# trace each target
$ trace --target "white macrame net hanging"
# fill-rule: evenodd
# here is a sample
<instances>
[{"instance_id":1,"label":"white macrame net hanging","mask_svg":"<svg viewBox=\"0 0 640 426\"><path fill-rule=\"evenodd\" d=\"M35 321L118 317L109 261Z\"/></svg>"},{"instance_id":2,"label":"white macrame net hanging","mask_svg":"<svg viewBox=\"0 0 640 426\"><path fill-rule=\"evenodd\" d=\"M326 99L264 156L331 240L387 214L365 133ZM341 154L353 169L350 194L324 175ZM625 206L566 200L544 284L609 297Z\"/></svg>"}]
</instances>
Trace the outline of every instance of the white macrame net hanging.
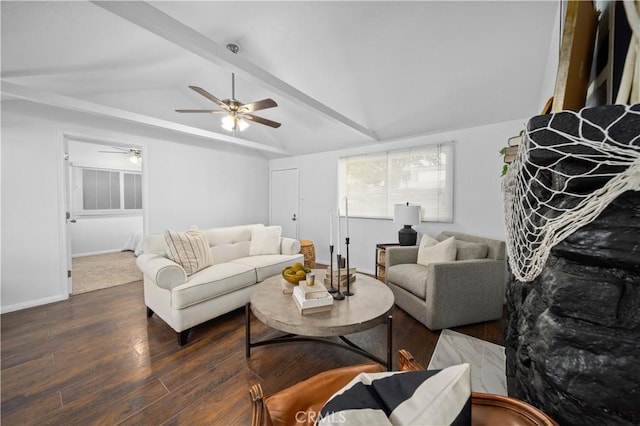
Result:
<instances>
[{"instance_id":1,"label":"white macrame net hanging","mask_svg":"<svg viewBox=\"0 0 640 426\"><path fill-rule=\"evenodd\" d=\"M593 221L612 201L625 191L631 190L640 191L640 103L632 106L617 105L618 114L604 128L585 118L587 109L577 112L565 111L552 115L546 126L529 130L525 134L515 161L511 164L503 182L508 258L512 272L519 281L526 282L534 280L541 272L552 248L578 229ZM567 120L577 123L578 135L573 135L565 130ZM621 133L621 126L632 137L628 140L616 141L613 136Z\"/></svg>"}]
</instances>

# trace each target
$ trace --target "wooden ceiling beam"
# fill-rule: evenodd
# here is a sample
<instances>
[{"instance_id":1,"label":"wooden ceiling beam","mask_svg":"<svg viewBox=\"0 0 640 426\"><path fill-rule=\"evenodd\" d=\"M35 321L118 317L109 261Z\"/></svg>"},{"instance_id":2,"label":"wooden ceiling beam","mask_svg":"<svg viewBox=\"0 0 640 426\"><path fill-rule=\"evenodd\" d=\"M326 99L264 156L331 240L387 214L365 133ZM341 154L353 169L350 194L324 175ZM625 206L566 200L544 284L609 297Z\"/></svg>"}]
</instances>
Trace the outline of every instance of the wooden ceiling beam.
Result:
<instances>
[{"instance_id":1,"label":"wooden ceiling beam","mask_svg":"<svg viewBox=\"0 0 640 426\"><path fill-rule=\"evenodd\" d=\"M378 137L375 132L361 125L311 97L242 57L231 52L223 45L215 42L195 30L147 3L140 1L93 1L93 3L159 36L207 60L233 72L258 80L274 92L297 104L324 115L363 134L372 139L377 141Z\"/></svg>"}]
</instances>

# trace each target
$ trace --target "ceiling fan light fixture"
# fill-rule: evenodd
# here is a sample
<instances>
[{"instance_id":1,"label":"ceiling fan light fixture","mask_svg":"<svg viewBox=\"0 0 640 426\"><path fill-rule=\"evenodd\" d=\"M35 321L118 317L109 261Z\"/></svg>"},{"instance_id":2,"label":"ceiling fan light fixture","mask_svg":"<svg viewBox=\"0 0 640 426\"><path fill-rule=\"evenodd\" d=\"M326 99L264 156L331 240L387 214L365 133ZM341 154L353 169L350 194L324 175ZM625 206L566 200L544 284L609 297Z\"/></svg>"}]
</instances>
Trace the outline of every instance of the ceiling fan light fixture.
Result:
<instances>
[{"instance_id":1,"label":"ceiling fan light fixture","mask_svg":"<svg viewBox=\"0 0 640 426\"><path fill-rule=\"evenodd\" d=\"M247 121L240 118L238 118L238 126L240 131L242 131L249 127L249 125Z\"/></svg>"},{"instance_id":2,"label":"ceiling fan light fixture","mask_svg":"<svg viewBox=\"0 0 640 426\"><path fill-rule=\"evenodd\" d=\"M234 131L236 128L241 131L245 130L249 125L246 120L244 120L236 116L229 114L222 118L222 126L225 130L230 131Z\"/></svg>"},{"instance_id":3,"label":"ceiling fan light fixture","mask_svg":"<svg viewBox=\"0 0 640 426\"><path fill-rule=\"evenodd\" d=\"M222 118L222 128L228 131L233 131L235 127L235 119L232 115L227 115Z\"/></svg>"}]
</instances>

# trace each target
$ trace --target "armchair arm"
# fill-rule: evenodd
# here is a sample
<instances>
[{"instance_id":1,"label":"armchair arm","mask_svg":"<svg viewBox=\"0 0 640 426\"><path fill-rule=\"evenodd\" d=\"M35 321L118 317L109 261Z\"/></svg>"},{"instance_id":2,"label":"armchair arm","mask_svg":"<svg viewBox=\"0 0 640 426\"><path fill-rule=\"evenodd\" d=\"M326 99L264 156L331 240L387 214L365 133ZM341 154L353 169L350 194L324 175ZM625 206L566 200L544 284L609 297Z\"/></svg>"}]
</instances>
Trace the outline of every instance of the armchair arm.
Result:
<instances>
[{"instance_id":1,"label":"armchair arm","mask_svg":"<svg viewBox=\"0 0 640 426\"><path fill-rule=\"evenodd\" d=\"M467 324L501 318L504 295L504 283L505 265L503 260L482 259L460 261L433 263L427 266L426 310L427 318L427 324L431 324L430 329L439 329L448 327L454 324Z\"/></svg>"},{"instance_id":2,"label":"armchair arm","mask_svg":"<svg viewBox=\"0 0 640 426\"><path fill-rule=\"evenodd\" d=\"M187 282L187 275L184 269L178 264L163 256L155 254L143 254L137 257L136 263L139 269L157 285L162 288L170 290L174 287Z\"/></svg>"},{"instance_id":3,"label":"armchair arm","mask_svg":"<svg viewBox=\"0 0 640 426\"><path fill-rule=\"evenodd\" d=\"M252 426L273 424L274 425L313 425L317 419L320 411L329 398L361 373L383 372L383 367L379 364L368 363L338 368L322 372L306 380L297 383L288 388L266 398L262 397L262 391L255 386L249 391L252 403Z\"/></svg>"},{"instance_id":4,"label":"armchair arm","mask_svg":"<svg viewBox=\"0 0 640 426\"><path fill-rule=\"evenodd\" d=\"M418 246L401 246L397 247L387 247L386 250L386 261L385 259L386 268L397 264L416 263L418 254Z\"/></svg>"},{"instance_id":5,"label":"armchair arm","mask_svg":"<svg viewBox=\"0 0 640 426\"><path fill-rule=\"evenodd\" d=\"M281 239L281 254L287 255L291 255L300 253L301 246L299 240L283 237Z\"/></svg>"}]
</instances>

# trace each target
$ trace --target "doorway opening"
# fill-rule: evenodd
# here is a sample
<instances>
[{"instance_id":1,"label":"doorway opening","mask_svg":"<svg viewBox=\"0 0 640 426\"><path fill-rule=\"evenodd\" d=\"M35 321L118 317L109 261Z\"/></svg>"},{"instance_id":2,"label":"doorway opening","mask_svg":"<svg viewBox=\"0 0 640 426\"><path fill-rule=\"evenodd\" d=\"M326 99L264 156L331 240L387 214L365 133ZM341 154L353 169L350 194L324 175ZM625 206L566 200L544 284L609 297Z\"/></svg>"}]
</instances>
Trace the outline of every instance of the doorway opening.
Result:
<instances>
[{"instance_id":1,"label":"doorway opening","mask_svg":"<svg viewBox=\"0 0 640 426\"><path fill-rule=\"evenodd\" d=\"M135 265L136 256L140 253L143 238L142 167L143 150L139 147L77 138L66 138L67 172L67 238L69 274L69 293L74 295L141 280L142 274Z\"/></svg>"}]
</instances>

